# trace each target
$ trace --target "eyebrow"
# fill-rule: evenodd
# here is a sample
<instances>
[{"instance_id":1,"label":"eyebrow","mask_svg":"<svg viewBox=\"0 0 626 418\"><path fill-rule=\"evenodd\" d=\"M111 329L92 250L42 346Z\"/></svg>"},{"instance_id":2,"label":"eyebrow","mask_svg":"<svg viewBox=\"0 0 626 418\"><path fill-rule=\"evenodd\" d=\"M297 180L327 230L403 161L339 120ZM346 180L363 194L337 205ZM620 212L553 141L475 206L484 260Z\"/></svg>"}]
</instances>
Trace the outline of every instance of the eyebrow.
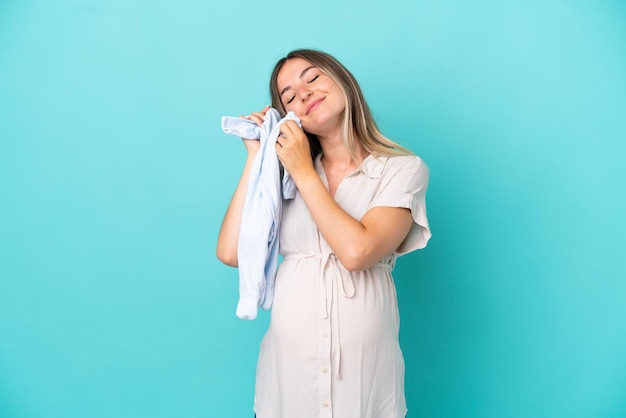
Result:
<instances>
[{"instance_id":1,"label":"eyebrow","mask_svg":"<svg viewBox=\"0 0 626 418\"><path fill-rule=\"evenodd\" d=\"M311 65L303 70L300 74L299 78L301 78L305 75L307 71L313 68L315 68L315 66ZM282 96L285 92L291 88L291 87L292 86L288 85L280 92L279 96Z\"/></svg>"}]
</instances>

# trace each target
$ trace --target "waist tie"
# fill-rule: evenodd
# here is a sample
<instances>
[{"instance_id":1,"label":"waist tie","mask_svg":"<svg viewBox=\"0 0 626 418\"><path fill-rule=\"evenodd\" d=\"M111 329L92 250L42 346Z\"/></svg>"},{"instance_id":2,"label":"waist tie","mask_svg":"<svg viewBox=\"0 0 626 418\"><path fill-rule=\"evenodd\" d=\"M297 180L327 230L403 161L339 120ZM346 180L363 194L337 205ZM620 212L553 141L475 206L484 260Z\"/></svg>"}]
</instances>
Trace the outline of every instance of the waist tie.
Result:
<instances>
[{"instance_id":1,"label":"waist tie","mask_svg":"<svg viewBox=\"0 0 626 418\"><path fill-rule=\"evenodd\" d=\"M324 319L330 319L331 325L331 342L334 353L334 368L338 379L341 379L341 353L340 332L338 312L339 296L339 291L341 291L342 296L346 298L352 298L355 294L355 289L354 280L352 272L345 269L335 254L331 253L313 254L290 254L285 256L283 260L320 258L321 276L319 303L319 309ZM395 263L395 256L389 255L379 262L376 266L383 267L391 271ZM334 274L330 274L331 269Z\"/></svg>"}]
</instances>

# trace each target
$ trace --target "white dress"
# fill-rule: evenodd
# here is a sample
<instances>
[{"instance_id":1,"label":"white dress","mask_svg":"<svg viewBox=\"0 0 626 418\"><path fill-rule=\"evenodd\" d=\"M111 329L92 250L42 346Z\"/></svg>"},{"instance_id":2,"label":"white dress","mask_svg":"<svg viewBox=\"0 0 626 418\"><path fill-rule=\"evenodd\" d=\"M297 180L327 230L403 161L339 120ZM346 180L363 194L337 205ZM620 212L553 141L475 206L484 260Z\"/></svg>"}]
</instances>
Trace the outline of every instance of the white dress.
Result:
<instances>
[{"instance_id":1,"label":"white dress","mask_svg":"<svg viewBox=\"0 0 626 418\"><path fill-rule=\"evenodd\" d=\"M350 273L335 256L317 228L300 194L293 199L284 201L280 240L280 252L284 258L277 272L269 329L262 341L258 360L255 399L256 418L404 418L407 412L404 391L404 362L398 339L399 321L396 292L391 273L397 256L424 247L431 235L426 215L425 196L428 183L428 169L418 156L374 157L369 155L355 172L343 179L334 196L335 201L354 218L360 219L370 208L380 206L410 208L414 223L407 237L397 250L369 269ZM319 155L314 165L323 182L328 186Z\"/></svg>"}]
</instances>

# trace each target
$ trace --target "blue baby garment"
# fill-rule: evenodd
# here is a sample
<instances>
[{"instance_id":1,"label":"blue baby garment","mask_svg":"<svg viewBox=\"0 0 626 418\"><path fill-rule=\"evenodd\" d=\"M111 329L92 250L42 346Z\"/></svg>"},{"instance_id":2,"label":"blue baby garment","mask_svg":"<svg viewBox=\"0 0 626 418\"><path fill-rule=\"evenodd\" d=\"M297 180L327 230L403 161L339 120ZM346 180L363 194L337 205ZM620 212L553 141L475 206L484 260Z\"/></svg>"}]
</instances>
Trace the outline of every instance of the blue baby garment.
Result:
<instances>
[{"instance_id":1,"label":"blue baby garment","mask_svg":"<svg viewBox=\"0 0 626 418\"><path fill-rule=\"evenodd\" d=\"M278 264L279 230L282 212L282 199L292 199L295 195L295 183L285 170L281 189L280 168L275 146L281 124L288 120L294 120L301 126L299 118L291 111L282 120L278 111L272 108L266 112L263 124L260 128L255 122L237 117L222 116L222 130L226 133L245 138L260 138L260 148L254 159L250 174L248 188L243 210L242 219L238 243L239 287L240 297L236 311L238 317L244 319L256 319L258 308L270 309L273 298L274 282Z\"/></svg>"}]
</instances>

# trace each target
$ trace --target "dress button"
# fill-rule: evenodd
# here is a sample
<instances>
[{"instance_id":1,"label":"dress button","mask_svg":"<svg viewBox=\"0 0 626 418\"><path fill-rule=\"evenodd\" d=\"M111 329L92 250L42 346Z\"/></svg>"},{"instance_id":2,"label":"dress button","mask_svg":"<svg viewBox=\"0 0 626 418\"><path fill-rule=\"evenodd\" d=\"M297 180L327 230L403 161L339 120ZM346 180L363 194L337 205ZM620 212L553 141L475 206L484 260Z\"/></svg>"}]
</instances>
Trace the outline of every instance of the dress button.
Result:
<instances>
[{"instance_id":1,"label":"dress button","mask_svg":"<svg viewBox=\"0 0 626 418\"><path fill-rule=\"evenodd\" d=\"M328 404L329 403L325 402L321 405L325 408L329 407L328 406Z\"/></svg>"},{"instance_id":2,"label":"dress button","mask_svg":"<svg viewBox=\"0 0 626 418\"><path fill-rule=\"evenodd\" d=\"M324 338L327 338L328 337L328 333L325 332L322 334Z\"/></svg>"},{"instance_id":3,"label":"dress button","mask_svg":"<svg viewBox=\"0 0 626 418\"><path fill-rule=\"evenodd\" d=\"M326 374L328 371L328 369L327 368L323 368L322 371L322 373Z\"/></svg>"}]
</instances>

